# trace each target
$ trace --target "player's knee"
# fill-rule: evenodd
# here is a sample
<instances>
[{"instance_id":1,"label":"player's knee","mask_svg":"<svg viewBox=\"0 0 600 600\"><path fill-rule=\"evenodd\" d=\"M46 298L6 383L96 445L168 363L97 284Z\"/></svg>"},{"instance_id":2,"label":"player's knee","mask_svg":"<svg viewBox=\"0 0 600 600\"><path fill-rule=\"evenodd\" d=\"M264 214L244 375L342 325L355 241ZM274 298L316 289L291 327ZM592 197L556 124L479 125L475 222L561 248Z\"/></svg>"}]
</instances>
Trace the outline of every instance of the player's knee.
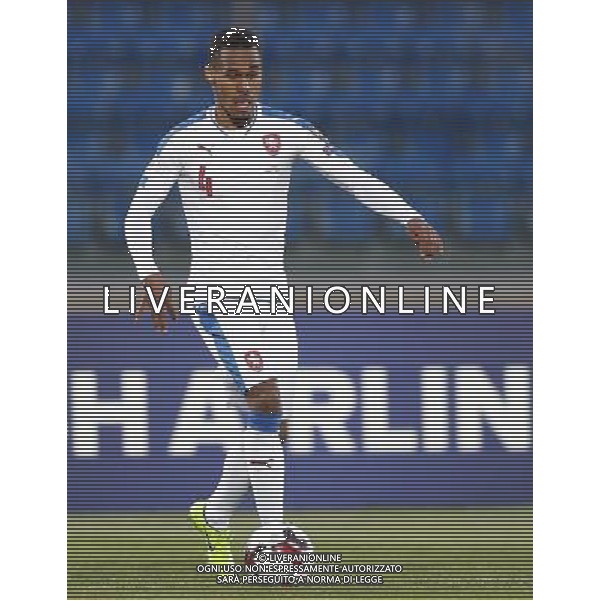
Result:
<instances>
[{"instance_id":1,"label":"player's knee","mask_svg":"<svg viewBox=\"0 0 600 600\"><path fill-rule=\"evenodd\" d=\"M279 432L281 425L281 406L280 391L276 378L271 378L251 387L246 394L246 399L248 407L248 426L254 429L268 433L275 433Z\"/></svg>"},{"instance_id":2,"label":"player's knee","mask_svg":"<svg viewBox=\"0 0 600 600\"><path fill-rule=\"evenodd\" d=\"M260 413L272 414L281 412L280 393L276 378L271 378L253 386L249 389L246 395L247 404L250 409Z\"/></svg>"}]
</instances>

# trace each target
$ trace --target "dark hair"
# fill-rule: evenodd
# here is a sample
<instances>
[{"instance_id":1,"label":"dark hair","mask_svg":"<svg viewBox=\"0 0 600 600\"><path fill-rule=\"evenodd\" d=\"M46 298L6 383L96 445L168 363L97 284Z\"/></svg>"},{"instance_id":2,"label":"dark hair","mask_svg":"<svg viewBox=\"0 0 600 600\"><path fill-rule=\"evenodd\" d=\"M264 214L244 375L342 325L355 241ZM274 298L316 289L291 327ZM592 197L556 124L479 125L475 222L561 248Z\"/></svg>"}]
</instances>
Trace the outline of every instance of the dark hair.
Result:
<instances>
[{"instance_id":1,"label":"dark hair","mask_svg":"<svg viewBox=\"0 0 600 600\"><path fill-rule=\"evenodd\" d=\"M209 64L215 59L224 48L260 48L258 38L251 29L233 27L221 31L215 35L209 50Z\"/></svg>"}]
</instances>

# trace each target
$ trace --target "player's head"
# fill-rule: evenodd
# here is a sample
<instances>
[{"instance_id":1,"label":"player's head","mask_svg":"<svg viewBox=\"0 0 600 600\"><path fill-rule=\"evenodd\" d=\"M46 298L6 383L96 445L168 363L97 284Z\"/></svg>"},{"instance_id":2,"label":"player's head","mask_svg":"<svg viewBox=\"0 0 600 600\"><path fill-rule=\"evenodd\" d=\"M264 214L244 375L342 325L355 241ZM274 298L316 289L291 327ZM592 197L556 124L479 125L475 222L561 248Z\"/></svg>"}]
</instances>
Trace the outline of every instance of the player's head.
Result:
<instances>
[{"instance_id":1,"label":"player's head","mask_svg":"<svg viewBox=\"0 0 600 600\"><path fill-rule=\"evenodd\" d=\"M215 35L209 53L209 61L205 68L205 75L213 89L217 103L233 122L243 125L253 116L254 107L260 96L262 80L262 64L258 39L250 29L230 28Z\"/></svg>"}]
</instances>

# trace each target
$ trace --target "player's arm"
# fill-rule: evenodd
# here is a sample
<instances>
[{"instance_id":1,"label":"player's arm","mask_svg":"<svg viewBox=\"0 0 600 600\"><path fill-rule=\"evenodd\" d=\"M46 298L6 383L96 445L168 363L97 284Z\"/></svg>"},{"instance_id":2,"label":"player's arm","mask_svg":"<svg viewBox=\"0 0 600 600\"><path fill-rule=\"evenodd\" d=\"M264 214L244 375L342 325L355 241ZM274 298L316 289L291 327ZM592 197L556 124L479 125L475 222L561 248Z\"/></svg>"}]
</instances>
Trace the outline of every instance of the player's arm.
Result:
<instances>
[{"instance_id":1,"label":"player's arm","mask_svg":"<svg viewBox=\"0 0 600 600\"><path fill-rule=\"evenodd\" d=\"M155 298L159 299L166 284L154 260L152 223L154 214L167 195L179 176L180 166L175 149L169 144L167 136L145 169L129 208L125 221L125 233L127 245L142 284L151 288ZM154 327L166 332L168 315L175 319L175 313L168 297L160 313L156 314L152 311L148 297L144 294L144 299L136 311L136 318L147 312L151 314Z\"/></svg>"},{"instance_id":2,"label":"player's arm","mask_svg":"<svg viewBox=\"0 0 600 600\"><path fill-rule=\"evenodd\" d=\"M430 259L443 252L443 241L434 228L396 192L386 184L369 173L360 168L330 145L324 137L315 130L307 131L304 138L304 144L300 155L341 188L350 193L372 210L402 223L405 227L423 258Z\"/></svg>"}]
</instances>

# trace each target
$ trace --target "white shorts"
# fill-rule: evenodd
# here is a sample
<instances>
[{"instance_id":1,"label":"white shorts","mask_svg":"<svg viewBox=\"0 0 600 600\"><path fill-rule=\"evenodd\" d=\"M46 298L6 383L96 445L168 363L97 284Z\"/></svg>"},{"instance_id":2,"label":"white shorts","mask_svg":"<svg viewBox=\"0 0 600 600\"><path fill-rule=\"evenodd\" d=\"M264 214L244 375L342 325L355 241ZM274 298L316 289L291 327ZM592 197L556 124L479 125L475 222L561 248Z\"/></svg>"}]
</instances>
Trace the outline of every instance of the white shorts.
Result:
<instances>
[{"instance_id":1,"label":"white shorts","mask_svg":"<svg viewBox=\"0 0 600 600\"><path fill-rule=\"evenodd\" d=\"M241 395L252 386L273 377L277 378L283 414L287 412L285 408L293 395L294 381L298 364L298 343L295 322L293 316L288 314L266 315L240 314L242 315L208 313L204 305L198 305L192 320L219 366L226 369Z\"/></svg>"}]
</instances>

